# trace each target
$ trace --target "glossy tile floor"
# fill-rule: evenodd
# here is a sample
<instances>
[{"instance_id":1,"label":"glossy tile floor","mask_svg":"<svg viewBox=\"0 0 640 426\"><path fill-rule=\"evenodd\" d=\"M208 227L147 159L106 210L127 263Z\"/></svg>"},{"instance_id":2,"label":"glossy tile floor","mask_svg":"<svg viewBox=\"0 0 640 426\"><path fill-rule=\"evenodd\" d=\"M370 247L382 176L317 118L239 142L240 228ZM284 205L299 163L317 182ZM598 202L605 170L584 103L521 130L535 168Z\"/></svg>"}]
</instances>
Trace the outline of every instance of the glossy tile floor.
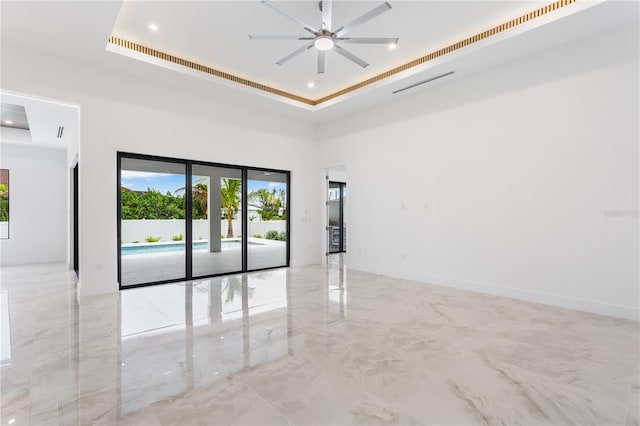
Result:
<instances>
[{"instance_id":1,"label":"glossy tile floor","mask_svg":"<svg viewBox=\"0 0 640 426\"><path fill-rule=\"evenodd\" d=\"M76 302L73 276L61 265L2 268L2 365L1 369L2 425L80 424L183 425L214 424L529 424L639 424L638 377L639 323L347 270L336 264L244 275L124 291L117 295L96 297Z\"/></svg>"}]
</instances>

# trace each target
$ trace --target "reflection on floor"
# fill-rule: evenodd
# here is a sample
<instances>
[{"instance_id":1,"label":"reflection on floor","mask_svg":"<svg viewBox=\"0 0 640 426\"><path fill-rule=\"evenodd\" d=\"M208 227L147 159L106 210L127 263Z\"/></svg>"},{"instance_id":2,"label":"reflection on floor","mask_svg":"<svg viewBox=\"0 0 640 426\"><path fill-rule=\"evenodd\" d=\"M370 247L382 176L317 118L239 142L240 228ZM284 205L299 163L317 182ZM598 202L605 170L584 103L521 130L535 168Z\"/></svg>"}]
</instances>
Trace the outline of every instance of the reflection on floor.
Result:
<instances>
[{"instance_id":1,"label":"reflection on floor","mask_svg":"<svg viewBox=\"0 0 640 426\"><path fill-rule=\"evenodd\" d=\"M174 279L179 279L185 277L185 252L159 253L127 255L121 256L122 280L123 285L127 285ZM210 252L206 250L193 250L193 277L234 272L242 270L242 253L240 247L236 248L225 248L219 252ZM259 243L249 244L248 251L249 269L259 269L286 265L286 241L263 240Z\"/></svg>"},{"instance_id":2,"label":"reflection on floor","mask_svg":"<svg viewBox=\"0 0 640 426\"><path fill-rule=\"evenodd\" d=\"M2 268L2 335L10 331L10 351L3 350L1 424L130 424L134 425L205 424L405 424L428 423L451 424L637 424L639 420L638 351L639 323L347 270L337 258L327 266L288 269L122 291L118 294L75 301L75 282L64 266L46 265ZM8 314L10 327L4 325Z\"/></svg>"}]
</instances>

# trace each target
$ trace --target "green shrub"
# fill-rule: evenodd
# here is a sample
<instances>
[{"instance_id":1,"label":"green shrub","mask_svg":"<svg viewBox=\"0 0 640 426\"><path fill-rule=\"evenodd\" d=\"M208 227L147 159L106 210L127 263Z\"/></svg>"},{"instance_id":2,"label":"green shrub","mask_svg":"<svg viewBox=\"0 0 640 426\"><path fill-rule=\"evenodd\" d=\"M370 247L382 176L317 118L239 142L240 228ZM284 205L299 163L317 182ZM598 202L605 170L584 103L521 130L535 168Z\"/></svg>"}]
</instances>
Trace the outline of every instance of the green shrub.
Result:
<instances>
[{"instance_id":1,"label":"green shrub","mask_svg":"<svg viewBox=\"0 0 640 426\"><path fill-rule=\"evenodd\" d=\"M261 235L259 234L255 234L254 233L253 238L258 238L260 239L265 238Z\"/></svg>"},{"instance_id":2,"label":"green shrub","mask_svg":"<svg viewBox=\"0 0 640 426\"><path fill-rule=\"evenodd\" d=\"M0 222L6 222L8 221L9 211L9 201L6 197L0 196Z\"/></svg>"},{"instance_id":3,"label":"green shrub","mask_svg":"<svg viewBox=\"0 0 640 426\"><path fill-rule=\"evenodd\" d=\"M222 239L224 239L225 237L222 233L220 237Z\"/></svg>"},{"instance_id":4,"label":"green shrub","mask_svg":"<svg viewBox=\"0 0 640 426\"><path fill-rule=\"evenodd\" d=\"M182 233L178 235L174 235L171 237L172 241L182 241L183 239L183 235Z\"/></svg>"},{"instance_id":5,"label":"green shrub","mask_svg":"<svg viewBox=\"0 0 640 426\"><path fill-rule=\"evenodd\" d=\"M121 188L121 215L123 220L132 219L185 219L185 199L184 195L175 195L168 191L165 195L154 189L148 188L147 191L140 193ZM199 219L198 213L194 211L194 219Z\"/></svg>"},{"instance_id":6,"label":"green shrub","mask_svg":"<svg viewBox=\"0 0 640 426\"><path fill-rule=\"evenodd\" d=\"M139 243L139 241L135 240L137 241L132 241L132 243Z\"/></svg>"},{"instance_id":7,"label":"green shrub","mask_svg":"<svg viewBox=\"0 0 640 426\"><path fill-rule=\"evenodd\" d=\"M278 237L278 240L282 241L286 241L287 239L287 233L283 231L283 232L280 233Z\"/></svg>"},{"instance_id":8,"label":"green shrub","mask_svg":"<svg viewBox=\"0 0 640 426\"><path fill-rule=\"evenodd\" d=\"M265 233L265 237L266 239L277 240L279 236L279 235L278 231L274 230L270 230Z\"/></svg>"},{"instance_id":9,"label":"green shrub","mask_svg":"<svg viewBox=\"0 0 640 426\"><path fill-rule=\"evenodd\" d=\"M147 236L145 239L146 242L153 243L157 242L161 240L161 237L159 237Z\"/></svg>"}]
</instances>

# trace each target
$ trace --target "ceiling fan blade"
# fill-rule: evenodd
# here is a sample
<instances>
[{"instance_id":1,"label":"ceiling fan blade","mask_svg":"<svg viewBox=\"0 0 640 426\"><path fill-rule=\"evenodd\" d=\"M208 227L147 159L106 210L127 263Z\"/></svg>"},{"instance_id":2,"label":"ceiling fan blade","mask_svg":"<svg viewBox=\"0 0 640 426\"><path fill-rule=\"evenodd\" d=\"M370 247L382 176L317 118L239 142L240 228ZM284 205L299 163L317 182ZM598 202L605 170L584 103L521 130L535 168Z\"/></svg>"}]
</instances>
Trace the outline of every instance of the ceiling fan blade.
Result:
<instances>
[{"instance_id":1,"label":"ceiling fan blade","mask_svg":"<svg viewBox=\"0 0 640 426\"><path fill-rule=\"evenodd\" d=\"M290 35L248 35L249 39L256 40L313 40L315 37L310 37Z\"/></svg>"},{"instance_id":2,"label":"ceiling fan blade","mask_svg":"<svg viewBox=\"0 0 640 426\"><path fill-rule=\"evenodd\" d=\"M369 38L340 38L336 39L341 43L362 44L397 44L400 38L377 38L371 37Z\"/></svg>"},{"instance_id":3,"label":"ceiling fan blade","mask_svg":"<svg viewBox=\"0 0 640 426\"><path fill-rule=\"evenodd\" d=\"M296 16L292 14L285 9L270 0L262 0L262 4L263 3L279 13L284 16L302 25L304 29L314 34L317 33L317 30Z\"/></svg>"},{"instance_id":4,"label":"ceiling fan blade","mask_svg":"<svg viewBox=\"0 0 640 426\"><path fill-rule=\"evenodd\" d=\"M317 73L320 74L324 74L325 68L325 63L326 51L324 51L318 50L318 60L317 67L318 65Z\"/></svg>"},{"instance_id":5,"label":"ceiling fan blade","mask_svg":"<svg viewBox=\"0 0 640 426\"><path fill-rule=\"evenodd\" d=\"M308 44L299 49L298 49L289 55L276 62L276 64L281 65L304 52L314 46L314 42L312 42Z\"/></svg>"},{"instance_id":6,"label":"ceiling fan blade","mask_svg":"<svg viewBox=\"0 0 640 426\"><path fill-rule=\"evenodd\" d=\"M332 0L322 0L322 29L330 32L332 24Z\"/></svg>"},{"instance_id":7,"label":"ceiling fan blade","mask_svg":"<svg viewBox=\"0 0 640 426\"><path fill-rule=\"evenodd\" d=\"M335 33L337 37L341 37L355 28L370 20L387 11L391 9L391 5L387 2L379 6L368 12L346 25L337 30Z\"/></svg>"},{"instance_id":8,"label":"ceiling fan blade","mask_svg":"<svg viewBox=\"0 0 640 426\"><path fill-rule=\"evenodd\" d=\"M354 62L364 68L368 66L369 64L354 55L336 44L334 47L335 52Z\"/></svg>"}]
</instances>

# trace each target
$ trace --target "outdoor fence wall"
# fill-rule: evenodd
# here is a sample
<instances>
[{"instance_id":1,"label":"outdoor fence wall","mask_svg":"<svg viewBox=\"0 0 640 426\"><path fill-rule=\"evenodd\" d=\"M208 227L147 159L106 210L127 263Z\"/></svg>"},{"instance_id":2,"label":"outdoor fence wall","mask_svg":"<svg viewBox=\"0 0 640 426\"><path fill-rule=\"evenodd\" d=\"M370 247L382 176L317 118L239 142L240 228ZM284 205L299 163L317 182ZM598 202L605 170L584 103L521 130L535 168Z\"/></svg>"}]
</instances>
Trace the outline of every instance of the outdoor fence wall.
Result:
<instances>
[{"instance_id":1,"label":"outdoor fence wall","mask_svg":"<svg viewBox=\"0 0 640 426\"><path fill-rule=\"evenodd\" d=\"M286 232L286 221L282 220L272 221L255 221L248 221L248 236L252 237L257 234L264 236L266 232L270 230L274 230L279 233Z\"/></svg>"},{"instance_id":2,"label":"outdoor fence wall","mask_svg":"<svg viewBox=\"0 0 640 426\"><path fill-rule=\"evenodd\" d=\"M185 233L185 220L122 220L122 243L127 244L135 241L140 242L145 242L145 238L150 236L155 238L160 237L162 241L171 241L172 237L182 234L184 239ZM248 221L248 231L249 236L260 235L264 236L267 231L272 230L279 232L286 232L286 221L282 220L272 221L254 221ZM193 223L193 240L202 240L209 240L209 220L195 220ZM234 237L237 237L242 234L242 225L240 220L232 221ZM228 221L224 220L220 220L220 235L227 236Z\"/></svg>"}]
</instances>

